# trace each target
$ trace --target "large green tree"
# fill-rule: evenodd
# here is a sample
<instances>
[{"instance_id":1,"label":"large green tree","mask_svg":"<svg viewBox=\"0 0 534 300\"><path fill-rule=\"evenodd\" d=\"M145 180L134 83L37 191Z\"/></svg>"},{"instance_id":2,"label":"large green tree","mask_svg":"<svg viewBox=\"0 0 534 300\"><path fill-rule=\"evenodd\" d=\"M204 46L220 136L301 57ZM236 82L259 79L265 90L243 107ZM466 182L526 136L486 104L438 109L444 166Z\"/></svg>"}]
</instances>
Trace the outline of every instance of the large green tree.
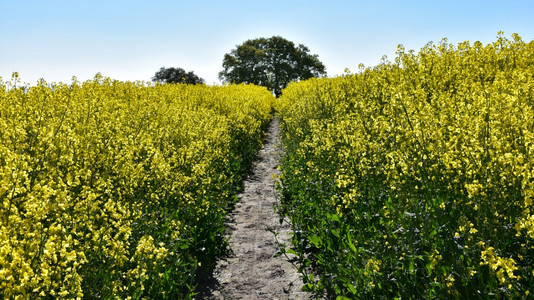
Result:
<instances>
[{"instance_id":1,"label":"large green tree","mask_svg":"<svg viewBox=\"0 0 534 300\"><path fill-rule=\"evenodd\" d=\"M163 67L158 71L157 71L152 79L154 82L167 83L177 83L196 84L200 84L205 83L203 79L193 73L192 71L188 72L181 68L177 68L171 67L167 68Z\"/></svg>"},{"instance_id":2,"label":"large green tree","mask_svg":"<svg viewBox=\"0 0 534 300\"><path fill-rule=\"evenodd\" d=\"M292 81L297 81L326 75L325 66L319 61L318 56L310 54L307 47L301 44L297 46L292 42L279 36L274 36L270 38L260 38L248 40L234 49L229 53L224 56L223 65L223 70L219 73L219 77L223 82L234 83L251 83L267 87L270 90L278 97L283 89Z\"/></svg>"}]
</instances>

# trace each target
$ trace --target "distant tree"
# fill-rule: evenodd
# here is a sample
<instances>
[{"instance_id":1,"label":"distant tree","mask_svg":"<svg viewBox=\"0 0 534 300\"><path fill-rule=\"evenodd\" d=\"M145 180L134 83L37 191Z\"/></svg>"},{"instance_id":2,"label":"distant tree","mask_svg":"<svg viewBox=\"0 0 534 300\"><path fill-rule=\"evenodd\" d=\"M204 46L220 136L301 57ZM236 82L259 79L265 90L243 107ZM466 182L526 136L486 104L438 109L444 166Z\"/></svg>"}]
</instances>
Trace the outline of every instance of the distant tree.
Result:
<instances>
[{"instance_id":1,"label":"distant tree","mask_svg":"<svg viewBox=\"0 0 534 300\"><path fill-rule=\"evenodd\" d=\"M260 38L249 40L238 46L229 53L224 56L223 63L223 70L219 73L219 77L223 82L234 83L251 83L267 87L270 90L278 97L283 89L292 81L297 81L326 75L325 66L319 61L318 56L309 54L309 49L305 46L301 44L297 46L292 42L278 36L274 36L270 38Z\"/></svg>"},{"instance_id":2,"label":"distant tree","mask_svg":"<svg viewBox=\"0 0 534 300\"><path fill-rule=\"evenodd\" d=\"M193 73L192 71L188 72L181 68L172 68L174 67L167 68L163 67L158 71L157 71L151 81L163 83L177 83L196 84L200 84L204 83L204 80Z\"/></svg>"}]
</instances>

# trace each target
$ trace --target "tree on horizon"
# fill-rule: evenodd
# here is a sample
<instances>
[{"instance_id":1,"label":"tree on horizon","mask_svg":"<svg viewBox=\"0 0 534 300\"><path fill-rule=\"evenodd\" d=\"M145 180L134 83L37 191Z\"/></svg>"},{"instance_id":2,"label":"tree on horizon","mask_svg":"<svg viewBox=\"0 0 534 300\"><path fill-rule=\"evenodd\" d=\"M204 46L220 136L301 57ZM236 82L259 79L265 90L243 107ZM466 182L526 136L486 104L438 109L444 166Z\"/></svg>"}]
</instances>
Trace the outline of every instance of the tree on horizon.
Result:
<instances>
[{"instance_id":1,"label":"tree on horizon","mask_svg":"<svg viewBox=\"0 0 534 300\"><path fill-rule=\"evenodd\" d=\"M229 53L225 54L223 61L223 70L219 73L219 77L223 82L232 83L250 83L266 87L278 97L283 89L292 81L298 81L315 77L326 76L326 71L325 66L319 61L318 55L309 53L310 50L303 44L296 45L292 42L279 36L274 36L270 38L260 38L248 40L234 49Z\"/></svg>"},{"instance_id":2,"label":"tree on horizon","mask_svg":"<svg viewBox=\"0 0 534 300\"><path fill-rule=\"evenodd\" d=\"M192 72L193 71L187 72L181 68L168 67L170 68L161 67L159 71L157 71L151 81L163 83L170 83L177 84L175 83L196 84L203 84L204 80Z\"/></svg>"}]
</instances>

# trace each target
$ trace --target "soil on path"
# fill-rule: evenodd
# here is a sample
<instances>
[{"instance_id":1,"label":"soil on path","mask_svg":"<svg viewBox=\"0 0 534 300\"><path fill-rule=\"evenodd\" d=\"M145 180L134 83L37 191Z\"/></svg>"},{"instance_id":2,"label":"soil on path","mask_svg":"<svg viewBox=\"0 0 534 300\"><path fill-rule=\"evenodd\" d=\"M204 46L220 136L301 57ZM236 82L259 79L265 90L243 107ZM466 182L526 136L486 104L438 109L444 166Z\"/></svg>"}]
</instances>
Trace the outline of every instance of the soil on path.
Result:
<instances>
[{"instance_id":1,"label":"soil on path","mask_svg":"<svg viewBox=\"0 0 534 300\"><path fill-rule=\"evenodd\" d=\"M265 143L253 165L253 170L244 183L244 191L238 196L239 200L235 208L228 217L227 225L231 254L218 262L211 281L199 295L200 299L308 299L308 295L301 291L302 282L295 268L283 255L275 257L276 253L280 250L274 234L269 229L278 232L278 242L290 244L289 236L290 226L287 221L280 225L278 213L273 210L278 201L273 174L279 175L277 168L281 152L278 117L274 117L269 128Z\"/></svg>"}]
</instances>

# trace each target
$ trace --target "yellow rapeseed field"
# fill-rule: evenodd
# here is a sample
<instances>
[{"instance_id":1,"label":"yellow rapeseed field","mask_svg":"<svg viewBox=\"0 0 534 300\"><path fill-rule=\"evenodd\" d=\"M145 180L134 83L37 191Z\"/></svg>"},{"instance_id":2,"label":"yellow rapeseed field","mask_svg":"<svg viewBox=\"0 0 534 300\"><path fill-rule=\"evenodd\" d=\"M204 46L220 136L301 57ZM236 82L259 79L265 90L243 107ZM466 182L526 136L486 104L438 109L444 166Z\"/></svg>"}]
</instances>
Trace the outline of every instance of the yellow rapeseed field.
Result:
<instances>
[{"instance_id":1,"label":"yellow rapeseed field","mask_svg":"<svg viewBox=\"0 0 534 300\"><path fill-rule=\"evenodd\" d=\"M533 292L534 276L534 41L526 43L515 33L510 41L500 32L496 41L487 45L467 42L453 45L444 40L437 44L430 43L418 52L406 50L400 45L394 62L384 60L374 68L361 68L357 73L329 79L314 79L292 84L284 90L278 106L286 151L281 174L282 211L291 218L295 232L293 251L298 254L307 289L331 296L368 298L459 298L525 297ZM308 272L307 266L315 266L313 275Z\"/></svg>"},{"instance_id":2,"label":"yellow rapeseed field","mask_svg":"<svg viewBox=\"0 0 534 300\"><path fill-rule=\"evenodd\" d=\"M264 88L255 86L153 85L142 82L120 82L97 75L94 79L82 83L75 80L70 84L48 84L43 81L31 88L21 87L16 73L11 82L0 82L0 298L142 298L190 298L194 292L194 275L198 266L209 265L214 257L224 251L224 216L227 208L234 198L242 177L261 143L263 132L270 119L274 97Z\"/></svg>"}]
</instances>

